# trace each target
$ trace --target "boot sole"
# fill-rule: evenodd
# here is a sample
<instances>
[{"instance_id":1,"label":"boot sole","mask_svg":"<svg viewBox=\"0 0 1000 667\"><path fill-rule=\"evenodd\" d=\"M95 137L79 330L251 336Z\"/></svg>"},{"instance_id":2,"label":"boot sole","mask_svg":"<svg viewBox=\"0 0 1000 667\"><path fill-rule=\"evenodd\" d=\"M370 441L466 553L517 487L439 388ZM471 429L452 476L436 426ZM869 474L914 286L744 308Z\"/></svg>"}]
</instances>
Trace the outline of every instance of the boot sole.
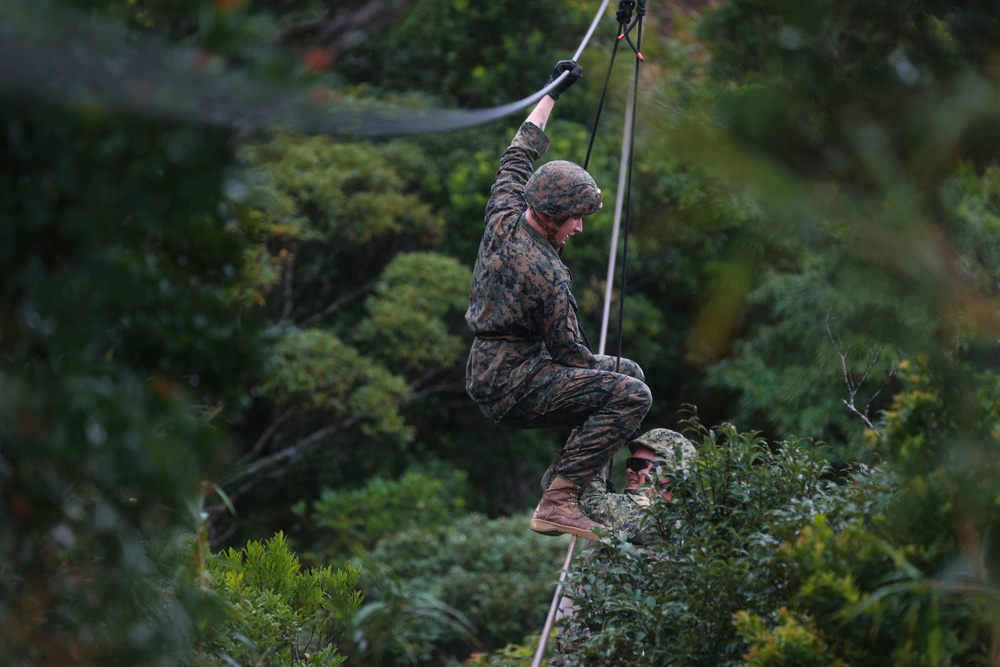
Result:
<instances>
[{"instance_id":1,"label":"boot sole","mask_svg":"<svg viewBox=\"0 0 1000 667\"><path fill-rule=\"evenodd\" d=\"M555 530L550 530L543 527L541 523L534 519L532 519L530 524L531 530L542 535L549 536L558 536L564 534L563 532Z\"/></svg>"},{"instance_id":2,"label":"boot sole","mask_svg":"<svg viewBox=\"0 0 1000 667\"><path fill-rule=\"evenodd\" d=\"M596 541L599 539L596 534L591 531L570 526L566 526L543 520L532 519L530 525L532 531L549 536L557 536L561 534L571 534L591 540Z\"/></svg>"}]
</instances>

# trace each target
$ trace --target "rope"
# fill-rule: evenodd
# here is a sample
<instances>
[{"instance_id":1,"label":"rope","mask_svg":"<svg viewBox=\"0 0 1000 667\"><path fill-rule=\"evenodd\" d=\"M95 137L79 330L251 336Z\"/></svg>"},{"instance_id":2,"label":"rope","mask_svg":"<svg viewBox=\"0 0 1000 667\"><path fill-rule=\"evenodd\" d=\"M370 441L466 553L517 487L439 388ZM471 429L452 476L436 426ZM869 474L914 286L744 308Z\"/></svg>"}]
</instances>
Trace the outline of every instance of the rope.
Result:
<instances>
[{"instance_id":1,"label":"rope","mask_svg":"<svg viewBox=\"0 0 1000 667\"><path fill-rule=\"evenodd\" d=\"M643 60L640 49L642 33L642 25L645 14L645 0L638 0L643 12L636 18L637 34L636 42L634 49L637 57L635 62L632 97L633 102L631 112L630 135L629 144L625 211L624 215L625 227L622 255L621 291L622 296L619 300L619 318L617 355L620 362L623 339L623 328L625 296L627 284L627 267L629 230L631 203L631 191L633 168L635 133L640 65Z\"/></svg>"},{"instance_id":2,"label":"rope","mask_svg":"<svg viewBox=\"0 0 1000 667\"><path fill-rule=\"evenodd\" d=\"M538 648L536 650L531 667L539 667L545 651L547 644L548 637L552 629L562 595L563 585L567 573L573 556L574 548L577 541L577 536L573 535L567 550L567 553L550 607L542 632L540 636Z\"/></svg>"},{"instance_id":3,"label":"rope","mask_svg":"<svg viewBox=\"0 0 1000 667\"><path fill-rule=\"evenodd\" d=\"M612 52L583 168L588 166L605 100L607 96L612 68L619 45L624 38L636 54L632 95L627 102L614 225L611 246L599 353L603 355L606 340L612 284L620 223L624 204L625 233L624 237L621 285L622 297L619 301L618 347L616 362L616 372L620 365L623 333L624 299L626 288L628 237L637 103L640 62L644 61L641 51L642 20L646 13L646 0L621 0L616 16L618 23L618 35ZM567 549L566 556L532 663L531 667L540 667L561 600L564 585L577 541L577 536L573 535ZM636 40L634 44L627 34L636 29ZM637 14L636 20L629 25L633 9ZM611 462L609 462L609 481Z\"/></svg>"},{"instance_id":4,"label":"rope","mask_svg":"<svg viewBox=\"0 0 1000 667\"><path fill-rule=\"evenodd\" d=\"M598 106L595 118L594 125L589 142L587 151L584 162L582 166L586 170L589 164L599 125L609 88L611 75L616 56L618 51L620 40L616 39L609 62L605 77L601 95ZM621 33L619 26L619 35Z\"/></svg>"},{"instance_id":5,"label":"rope","mask_svg":"<svg viewBox=\"0 0 1000 667\"><path fill-rule=\"evenodd\" d=\"M599 341L600 354L603 354L606 346L615 269L620 225L625 198L620 195L626 191L626 178L631 150L631 130L633 119L631 113L633 100L630 96L627 100L626 118L623 132L618 184L617 189L619 195L616 200L614 223L610 247L609 260L604 301L604 309L602 315L601 335Z\"/></svg>"},{"instance_id":6,"label":"rope","mask_svg":"<svg viewBox=\"0 0 1000 667\"><path fill-rule=\"evenodd\" d=\"M353 101L334 102L331 92L311 87L284 88L255 81L238 71L212 73L197 51L178 48L163 39L150 35L137 39L128 38L117 23L38 0L30 3L0 3L0 95L22 96L58 104L98 104L119 110L128 110L155 117L235 130L243 138L269 127L314 134L361 137L398 136L454 130L493 122L533 105L557 85L567 73L530 96L502 106L472 110L419 110ZM579 60L610 0L603 1L573 58Z\"/></svg>"}]
</instances>

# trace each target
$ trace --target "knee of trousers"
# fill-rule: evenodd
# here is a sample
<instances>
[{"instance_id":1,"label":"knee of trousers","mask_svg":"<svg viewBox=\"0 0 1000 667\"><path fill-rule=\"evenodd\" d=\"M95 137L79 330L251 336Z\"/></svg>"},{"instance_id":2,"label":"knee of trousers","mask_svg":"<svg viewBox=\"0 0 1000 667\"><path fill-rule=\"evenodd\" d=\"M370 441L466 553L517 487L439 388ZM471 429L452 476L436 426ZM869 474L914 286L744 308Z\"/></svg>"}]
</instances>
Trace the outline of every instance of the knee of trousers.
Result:
<instances>
[{"instance_id":1,"label":"knee of trousers","mask_svg":"<svg viewBox=\"0 0 1000 667\"><path fill-rule=\"evenodd\" d=\"M629 378L622 382L621 393L624 404L621 409L625 410L634 411L638 414L640 419L645 416L652 404L652 396L651 391L647 385L642 381L634 378Z\"/></svg>"},{"instance_id":2,"label":"knee of trousers","mask_svg":"<svg viewBox=\"0 0 1000 667\"><path fill-rule=\"evenodd\" d=\"M626 358L621 358L619 361L619 373L626 375L644 382L645 378L643 370L636 362Z\"/></svg>"},{"instance_id":3,"label":"knee of trousers","mask_svg":"<svg viewBox=\"0 0 1000 667\"><path fill-rule=\"evenodd\" d=\"M646 383L639 380L633 380L629 383L628 394L628 404L622 409L622 418L628 423L638 426L646 416L653 404L653 395Z\"/></svg>"},{"instance_id":4,"label":"knee of trousers","mask_svg":"<svg viewBox=\"0 0 1000 667\"><path fill-rule=\"evenodd\" d=\"M649 387L642 381L625 376L619 376L609 395L609 399L600 412L606 415L612 415L617 428L630 432L637 428L648 412L652 403L652 396Z\"/></svg>"}]
</instances>

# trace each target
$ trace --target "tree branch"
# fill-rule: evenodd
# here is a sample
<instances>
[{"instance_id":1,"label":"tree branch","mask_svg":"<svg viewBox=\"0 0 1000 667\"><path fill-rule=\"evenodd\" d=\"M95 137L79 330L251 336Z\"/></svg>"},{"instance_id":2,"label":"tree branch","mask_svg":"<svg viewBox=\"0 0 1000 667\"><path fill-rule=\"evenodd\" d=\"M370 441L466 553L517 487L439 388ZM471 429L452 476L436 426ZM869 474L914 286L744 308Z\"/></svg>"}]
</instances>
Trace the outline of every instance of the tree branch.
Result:
<instances>
[{"instance_id":1,"label":"tree branch","mask_svg":"<svg viewBox=\"0 0 1000 667\"><path fill-rule=\"evenodd\" d=\"M345 430L361 421L359 417L350 417L325 426L305 437L300 439L294 444L276 451L242 467L230 474L224 481L224 485L239 484L234 488L226 490L231 498L237 498L263 479L279 477L293 466L295 462L322 440L340 431Z\"/></svg>"},{"instance_id":2,"label":"tree branch","mask_svg":"<svg viewBox=\"0 0 1000 667\"><path fill-rule=\"evenodd\" d=\"M883 380L878 390L870 397L866 403L864 411L859 410L855 404L857 394L861 386L865 384L871 372L875 367L881 355L881 348L875 349L869 358L867 366L859 381L855 381L849 369L848 358L850 351L845 352L842 347L840 338L834 334L831 323L832 315L828 312L826 322L829 338L839 356L844 380L849 392L849 399L841 399L842 402L852 414L856 415L881 440L881 434L871 421L870 417L872 402L888 385L897 373L898 368L893 368Z\"/></svg>"},{"instance_id":3,"label":"tree branch","mask_svg":"<svg viewBox=\"0 0 1000 667\"><path fill-rule=\"evenodd\" d=\"M262 451L267 443L274 437L280 427L292 417L296 414L296 408L288 408L275 419L271 423L254 444L250 451L241 458L241 462L251 459ZM238 461L237 466L242 465Z\"/></svg>"},{"instance_id":4,"label":"tree branch","mask_svg":"<svg viewBox=\"0 0 1000 667\"><path fill-rule=\"evenodd\" d=\"M348 429L359 422L360 418L348 418L326 425L291 445L239 468L232 473L220 484L231 501L235 502L262 480L279 477L287 472L305 455L326 438L340 431ZM235 529L233 522L224 520L229 513L229 507L224 503L220 502L206 508L213 546L217 546L234 533ZM278 429L273 427L269 436L260 438L255 445L255 449L263 449L263 444L272 438ZM281 417L295 413L294 409L289 409Z\"/></svg>"},{"instance_id":5,"label":"tree branch","mask_svg":"<svg viewBox=\"0 0 1000 667\"><path fill-rule=\"evenodd\" d=\"M413 391L411 400L425 398L432 395L446 393L460 392L465 393L464 367L457 363L451 366L443 368L432 368L408 383ZM455 368L460 368L464 371L461 378L456 377L453 372Z\"/></svg>"},{"instance_id":6,"label":"tree branch","mask_svg":"<svg viewBox=\"0 0 1000 667\"><path fill-rule=\"evenodd\" d=\"M301 322L296 324L301 328L305 328L324 318L334 314L338 310L358 297L371 291L377 282L377 279L372 279L360 287L343 294L333 301L320 311L313 314Z\"/></svg>"},{"instance_id":7,"label":"tree branch","mask_svg":"<svg viewBox=\"0 0 1000 667\"><path fill-rule=\"evenodd\" d=\"M302 458L333 434L352 428L362 421L360 417L350 417L324 424L304 437L288 438L290 444L260 456L281 443L283 430L298 417L302 416L297 405L285 407L269 424L266 429L220 484L231 501L235 502L264 480L280 477L299 464ZM454 374L457 363L445 368L432 368L408 383L414 392L413 399L419 399L436 394L464 392L464 377L460 378ZM229 508L225 503L220 502L207 507L212 544L217 546L233 535L236 528L228 518ZM372 288L376 281L371 282L340 298L321 312L307 320L307 324L335 311L341 305Z\"/></svg>"}]
</instances>

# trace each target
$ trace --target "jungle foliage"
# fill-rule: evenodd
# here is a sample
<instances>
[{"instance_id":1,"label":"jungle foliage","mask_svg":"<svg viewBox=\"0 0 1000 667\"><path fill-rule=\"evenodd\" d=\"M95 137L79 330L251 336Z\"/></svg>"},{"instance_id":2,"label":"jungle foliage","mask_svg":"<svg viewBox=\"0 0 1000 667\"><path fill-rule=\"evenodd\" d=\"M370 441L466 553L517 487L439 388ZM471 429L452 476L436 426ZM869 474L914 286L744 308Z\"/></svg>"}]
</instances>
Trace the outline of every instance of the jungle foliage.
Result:
<instances>
[{"instance_id":1,"label":"jungle foliage","mask_svg":"<svg viewBox=\"0 0 1000 667\"><path fill-rule=\"evenodd\" d=\"M454 132L363 140L261 124L253 104L273 110L302 92L315 110L489 106L525 97L575 48L598 3L532 1L37 0L29 15L45 19L26 31L21 6L0 7L0 21L40 40L61 25L103 26L102 39L161 49L135 87L80 99L72 79L126 64L93 40L49 45L66 70L27 82L11 64L0 70L0 380L0 665L338 664L357 665L529 664L566 543L526 530L541 475L566 433L506 430L488 423L464 393L467 288L496 161L523 116ZM1000 17L991 2L741 0L692 2L650 7L644 25L627 256L627 282L615 283L608 347L642 363L655 399L646 427L688 428L702 455L698 467L675 484L679 502L654 508L663 543L641 551L611 537L575 565L571 580L591 635L571 662L615 665L985 664L1000 656L996 586L1000 443L1000 183L997 70ZM589 167L605 193L605 208L565 250L583 325L596 344L601 323L625 102L635 61L627 48L616 63ZM550 157L584 161L614 34L610 9L582 60L586 78L563 96L549 125ZM216 84L157 90L159 69L181 66ZM266 86L268 96L242 97L227 87L244 80Z\"/></svg>"},{"instance_id":2,"label":"jungle foliage","mask_svg":"<svg viewBox=\"0 0 1000 667\"><path fill-rule=\"evenodd\" d=\"M231 548L210 560L204 575L207 589L226 601L228 609L227 622L211 626L199 640L196 664L202 667L218 665L252 664L332 666L342 664L347 658L337 650L348 642L347 633L362 602L362 596L358 590L359 570L350 566L336 572L330 567L305 569L290 548L281 532L265 543L250 540L242 550Z\"/></svg>"}]
</instances>

